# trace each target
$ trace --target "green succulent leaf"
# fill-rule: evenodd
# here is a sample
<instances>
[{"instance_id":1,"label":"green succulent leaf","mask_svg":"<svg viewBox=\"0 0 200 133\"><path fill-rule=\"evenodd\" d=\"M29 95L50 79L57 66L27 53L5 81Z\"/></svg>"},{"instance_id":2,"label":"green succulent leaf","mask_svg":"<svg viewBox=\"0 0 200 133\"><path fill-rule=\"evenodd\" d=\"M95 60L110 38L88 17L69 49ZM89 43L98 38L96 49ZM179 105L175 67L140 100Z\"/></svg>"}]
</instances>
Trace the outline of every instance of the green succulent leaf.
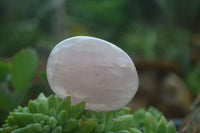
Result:
<instances>
[{"instance_id":1,"label":"green succulent leaf","mask_svg":"<svg viewBox=\"0 0 200 133\"><path fill-rule=\"evenodd\" d=\"M55 97L56 96L50 95L52 96L49 96L48 100L47 100L49 108L50 109L55 108L53 109L57 109L58 108L57 101Z\"/></svg>"},{"instance_id":2,"label":"green succulent leaf","mask_svg":"<svg viewBox=\"0 0 200 133\"><path fill-rule=\"evenodd\" d=\"M62 110L69 110L71 106L71 99L72 98L68 97L67 98L61 101L59 107L59 111Z\"/></svg>"},{"instance_id":3,"label":"green succulent leaf","mask_svg":"<svg viewBox=\"0 0 200 133\"><path fill-rule=\"evenodd\" d=\"M158 123L156 130L156 132L154 133L166 133L167 132L166 125L167 123L165 118L163 116Z\"/></svg>"},{"instance_id":4,"label":"green succulent leaf","mask_svg":"<svg viewBox=\"0 0 200 133\"><path fill-rule=\"evenodd\" d=\"M78 125L78 120L74 118L70 118L72 119L67 120L66 125L65 123L63 131L65 132L69 132L76 128Z\"/></svg>"},{"instance_id":5,"label":"green succulent leaf","mask_svg":"<svg viewBox=\"0 0 200 133\"><path fill-rule=\"evenodd\" d=\"M77 133L89 133L96 127L97 121L94 119L91 118L87 119L81 127L76 131L74 132Z\"/></svg>"},{"instance_id":6,"label":"green succulent leaf","mask_svg":"<svg viewBox=\"0 0 200 133\"><path fill-rule=\"evenodd\" d=\"M66 110L62 110L58 113L57 118L57 120L59 125L63 125L66 121L68 116L68 112Z\"/></svg>"},{"instance_id":7,"label":"green succulent leaf","mask_svg":"<svg viewBox=\"0 0 200 133\"><path fill-rule=\"evenodd\" d=\"M62 133L62 127L60 126L56 127L52 132L53 133Z\"/></svg>"},{"instance_id":8,"label":"green succulent leaf","mask_svg":"<svg viewBox=\"0 0 200 133\"><path fill-rule=\"evenodd\" d=\"M145 111L146 113L145 109L141 109L137 110L137 111L133 113L133 124L136 128L143 129L144 129L145 118L144 120L145 116Z\"/></svg>"},{"instance_id":9,"label":"green succulent leaf","mask_svg":"<svg viewBox=\"0 0 200 133\"><path fill-rule=\"evenodd\" d=\"M38 111L39 106L38 102L31 100L30 100L28 104L28 108L30 113L37 113Z\"/></svg>"},{"instance_id":10,"label":"green succulent leaf","mask_svg":"<svg viewBox=\"0 0 200 133\"><path fill-rule=\"evenodd\" d=\"M49 120L49 125L51 129L54 129L55 128L57 124L57 120L53 117L51 116Z\"/></svg>"},{"instance_id":11,"label":"green succulent leaf","mask_svg":"<svg viewBox=\"0 0 200 133\"><path fill-rule=\"evenodd\" d=\"M95 133L102 133L105 127L105 124L98 124L95 129Z\"/></svg>"},{"instance_id":12,"label":"green succulent leaf","mask_svg":"<svg viewBox=\"0 0 200 133\"><path fill-rule=\"evenodd\" d=\"M107 112L106 115L107 118L106 119L105 127L104 131L110 131L113 127L113 112Z\"/></svg>"},{"instance_id":13,"label":"green succulent leaf","mask_svg":"<svg viewBox=\"0 0 200 133\"><path fill-rule=\"evenodd\" d=\"M151 131L155 131L156 126L157 122L156 120L151 113L147 112L145 114L145 133L150 133Z\"/></svg>"},{"instance_id":14,"label":"green succulent leaf","mask_svg":"<svg viewBox=\"0 0 200 133\"><path fill-rule=\"evenodd\" d=\"M167 133L176 133L176 129L173 123L171 122L169 122L166 127L167 129Z\"/></svg>"},{"instance_id":15,"label":"green succulent leaf","mask_svg":"<svg viewBox=\"0 0 200 133\"><path fill-rule=\"evenodd\" d=\"M19 127L22 127L27 125L33 123L33 114L29 113L23 113L15 112L17 113L13 113L13 116L14 120Z\"/></svg>"},{"instance_id":16,"label":"green succulent leaf","mask_svg":"<svg viewBox=\"0 0 200 133\"><path fill-rule=\"evenodd\" d=\"M114 133L131 133L129 131L125 130L121 130L116 132Z\"/></svg>"},{"instance_id":17,"label":"green succulent leaf","mask_svg":"<svg viewBox=\"0 0 200 133\"><path fill-rule=\"evenodd\" d=\"M130 133L143 133L141 131L135 128L131 128L129 129Z\"/></svg>"},{"instance_id":18,"label":"green succulent leaf","mask_svg":"<svg viewBox=\"0 0 200 133\"><path fill-rule=\"evenodd\" d=\"M133 121L133 115L124 115L122 116L121 116L117 118L114 120L113 121L113 126L112 131L119 131L124 129L128 129L131 125Z\"/></svg>"},{"instance_id":19,"label":"green succulent leaf","mask_svg":"<svg viewBox=\"0 0 200 133\"><path fill-rule=\"evenodd\" d=\"M69 117L72 118L80 118L80 117L84 110L85 104L86 103L82 102L76 105L71 107L69 111Z\"/></svg>"}]
</instances>

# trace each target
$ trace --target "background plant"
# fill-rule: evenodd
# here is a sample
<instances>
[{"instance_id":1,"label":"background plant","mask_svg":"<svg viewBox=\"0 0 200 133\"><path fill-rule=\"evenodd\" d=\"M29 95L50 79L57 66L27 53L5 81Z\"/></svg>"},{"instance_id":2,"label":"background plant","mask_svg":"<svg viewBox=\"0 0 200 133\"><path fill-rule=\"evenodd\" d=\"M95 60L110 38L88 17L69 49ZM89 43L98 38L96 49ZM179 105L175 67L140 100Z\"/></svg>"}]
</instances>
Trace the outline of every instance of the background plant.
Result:
<instances>
[{"instance_id":1,"label":"background plant","mask_svg":"<svg viewBox=\"0 0 200 133\"><path fill-rule=\"evenodd\" d=\"M13 57L12 62L8 61L0 61L0 106L1 116L0 118L1 124L9 111L12 110L20 104L22 105L26 102L29 97L30 93L30 90L32 86L32 83L31 83L36 71L38 62L38 57L36 51L33 49L24 49L18 53Z\"/></svg>"}]
</instances>

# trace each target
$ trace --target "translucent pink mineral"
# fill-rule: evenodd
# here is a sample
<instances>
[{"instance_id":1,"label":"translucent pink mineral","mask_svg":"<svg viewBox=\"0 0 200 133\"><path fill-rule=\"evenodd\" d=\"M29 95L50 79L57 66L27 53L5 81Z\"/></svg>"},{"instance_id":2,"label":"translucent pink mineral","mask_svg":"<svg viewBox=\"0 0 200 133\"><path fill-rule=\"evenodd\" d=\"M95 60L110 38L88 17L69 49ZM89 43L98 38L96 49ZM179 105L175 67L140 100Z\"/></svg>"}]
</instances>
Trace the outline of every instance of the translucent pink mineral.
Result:
<instances>
[{"instance_id":1,"label":"translucent pink mineral","mask_svg":"<svg viewBox=\"0 0 200 133\"><path fill-rule=\"evenodd\" d=\"M111 43L97 38L86 36L77 36L65 40L56 45L50 54L47 65L47 75L50 86L55 93L57 95L62 98L66 98L67 96L71 96L72 104L76 104L82 101L86 102L86 108L95 111L111 111L116 110L128 104L134 96L138 88L138 77L136 69L133 62L130 58L123 50Z\"/></svg>"}]
</instances>

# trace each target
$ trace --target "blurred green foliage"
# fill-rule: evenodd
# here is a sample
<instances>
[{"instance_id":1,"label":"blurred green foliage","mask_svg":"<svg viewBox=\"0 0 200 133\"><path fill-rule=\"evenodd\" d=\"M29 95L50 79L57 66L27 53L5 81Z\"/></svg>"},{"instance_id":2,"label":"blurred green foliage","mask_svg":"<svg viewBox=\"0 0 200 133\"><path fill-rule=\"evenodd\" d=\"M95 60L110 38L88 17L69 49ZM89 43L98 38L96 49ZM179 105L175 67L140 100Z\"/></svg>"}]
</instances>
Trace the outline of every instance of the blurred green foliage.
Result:
<instances>
[{"instance_id":1,"label":"blurred green foliage","mask_svg":"<svg viewBox=\"0 0 200 133\"><path fill-rule=\"evenodd\" d=\"M200 1L198 0L194 0L190 1L186 0L155 0L155 1L159 8L163 16L163 19L168 23L172 23L178 25L178 26L189 27L192 25L195 19L198 14L199 9L200 5Z\"/></svg>"},{"instance_id":2,"label":"blurred green foliage","mask_svg":"<svg viewBox=\"0 0 200 133\"><path fill-rule=\"evenodd\" d=\"M187 83L190 87L191 91L195 94L199 94L200 92L200 65L198 65L196 66L191 68L187 75L186 80Z\"/></svg>"}]
</instances>

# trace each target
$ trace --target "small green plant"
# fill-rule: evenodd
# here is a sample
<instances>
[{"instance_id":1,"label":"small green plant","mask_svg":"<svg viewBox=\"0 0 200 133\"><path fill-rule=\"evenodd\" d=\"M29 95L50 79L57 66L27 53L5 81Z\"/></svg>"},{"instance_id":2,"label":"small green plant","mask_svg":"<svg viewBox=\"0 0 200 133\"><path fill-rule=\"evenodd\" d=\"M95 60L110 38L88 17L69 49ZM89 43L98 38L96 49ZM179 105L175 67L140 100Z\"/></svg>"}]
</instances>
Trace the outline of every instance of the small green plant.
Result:
<instances>
[{"instance_id":1,"label":"small green plant","mask_svg":"<svg viewBox=\"0 0 200 133\"><path fill-rule=\"evenodd\" d=\"M43 94L40 94L36 100L30 100L27 107L19 107L12 112L10 112L5 123L0 130L0 133L176 133L176 130L172 122L167 122L163 115L154 108L150 107L147 111L143 109L138 110L132 114L130 109L126 107L116 111L106 112L99 112L84 110L85 105L84 101L76 105L71 105L71 101L70 96L62 100L58 97L53 95L47 97Z\"/></svg>"},{"instance_id":2,"label":"small green plant","mask_svg":"<svg viewBox=\"0 0 200 133\"><path fill-rule=\"evenodd\" d=\"M31 81L35 73L37 66L38 59L35 50L31 49L26 49L21 51L14 56L13 61L13 63L0 61L0 113L0 122L1 122L6 118L7 114L10 110L12 110L20 104L27 98L27 94L29 91Z\"/></svg>"}]
</instances>

